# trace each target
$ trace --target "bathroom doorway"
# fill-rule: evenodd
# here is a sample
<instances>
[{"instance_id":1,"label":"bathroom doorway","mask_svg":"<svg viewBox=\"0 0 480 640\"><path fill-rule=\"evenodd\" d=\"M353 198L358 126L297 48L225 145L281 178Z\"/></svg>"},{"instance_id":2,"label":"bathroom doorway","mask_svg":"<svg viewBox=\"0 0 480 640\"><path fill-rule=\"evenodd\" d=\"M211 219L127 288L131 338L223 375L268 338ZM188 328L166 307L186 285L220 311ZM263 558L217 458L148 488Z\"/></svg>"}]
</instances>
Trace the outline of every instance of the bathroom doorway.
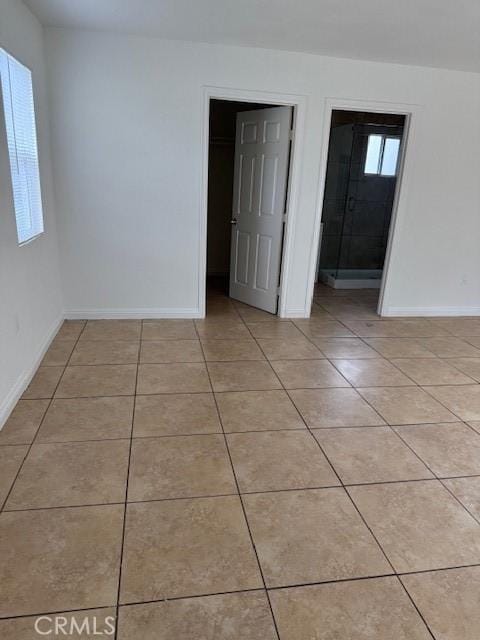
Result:
<instances>
[{"instance_id":1,"label":"bathroom doorway","mask_svg":"<svg viewBox=\"0 0 480 640\"><path fill-rule=\"evenodd\" d=\"M400 167L406 128L406 115L345 110L333 110L332 114L322 215L320 246L317 264L317 281L337 289L380 289Z\"/></svg>"}]
</instances>

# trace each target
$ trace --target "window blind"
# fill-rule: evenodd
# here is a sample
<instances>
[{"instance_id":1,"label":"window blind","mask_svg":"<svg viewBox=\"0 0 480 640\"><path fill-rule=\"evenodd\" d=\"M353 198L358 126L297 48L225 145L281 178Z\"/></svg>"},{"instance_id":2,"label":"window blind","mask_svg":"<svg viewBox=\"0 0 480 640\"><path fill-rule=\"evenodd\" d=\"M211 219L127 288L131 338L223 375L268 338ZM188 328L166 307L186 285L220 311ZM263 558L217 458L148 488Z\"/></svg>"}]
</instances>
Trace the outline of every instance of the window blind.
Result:
<instances>
[{"instance_id":1,"label":"window blind","mask_svg":"<svg viewBox=\"0 0 480 640\"><path fill-rule=\"evenodd\" d=\"M0 48L0 76L9 156L18 242L24 243L43 232L43 218L40 183L32 81L31 71Z\"/></svg>"}]
</instances>

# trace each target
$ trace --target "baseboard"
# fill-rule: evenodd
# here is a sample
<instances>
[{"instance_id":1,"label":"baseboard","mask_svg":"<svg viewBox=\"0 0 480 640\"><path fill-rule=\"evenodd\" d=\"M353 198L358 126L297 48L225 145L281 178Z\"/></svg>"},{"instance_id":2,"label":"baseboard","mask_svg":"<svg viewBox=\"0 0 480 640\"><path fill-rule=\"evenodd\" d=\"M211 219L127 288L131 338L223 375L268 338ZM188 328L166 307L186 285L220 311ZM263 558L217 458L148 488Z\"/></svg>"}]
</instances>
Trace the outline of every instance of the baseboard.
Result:
<instances>
[{"instance_id":1,"label":"baseboard","mask_svg":"<svg viewBox=\"0 0 480 640\"><path fill-rule=\"evenodd\" d=\"M53 324L32 362L32 363L18 378L4 400L0 404L0 429L2 428L16 404L29 384L42 360L53 339L57 333L64 319L63 313Z\"/></svg>"},{"instance_id":2,"label":"baseboard","mask_svg":"<svg viewBox=\"0 0 480 640\"><path fill-rule=\"evenodd\" d=\"M163 319L194 319L203 317L201 314L198 308L139 308L117 309L74 309L65 312L65 319Z\"/></svg>"},{"instance_id":3,"label":"baseboard","mask_svg":"<svg viewBox=\"0 0 480 640\"><path fill-rule=\"evenodd\" d=\"M444 307L398 307L390 306L383 310L382 316L389 317L393 317L426 316L430 317L441 316L480 316L480 307L452 307L448 306Z\"/></svg>"},{"instance_id":4,"label":"baseboard","mask_svg":"<svg viewBox=\"0 0 480 640\"><path fill-rule=\"evenodd\" d=\"M285 318L306 318L310 317L310 316L309 312L306 312L305 308L300 308L302 309L291 309L285 310L284 314L280 314L280 317Z\"/></svg>"}]
</instances>

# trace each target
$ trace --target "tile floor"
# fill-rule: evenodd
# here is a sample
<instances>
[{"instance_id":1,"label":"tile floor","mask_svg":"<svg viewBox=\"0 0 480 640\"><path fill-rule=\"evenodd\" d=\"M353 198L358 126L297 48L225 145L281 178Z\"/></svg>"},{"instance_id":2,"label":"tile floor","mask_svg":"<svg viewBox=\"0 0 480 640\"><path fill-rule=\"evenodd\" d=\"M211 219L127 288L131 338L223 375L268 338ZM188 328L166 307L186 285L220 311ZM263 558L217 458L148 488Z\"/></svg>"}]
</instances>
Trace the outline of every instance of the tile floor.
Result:
<instances>
[{"instance_id":1,"label":"tile floor","mask_svg":"<svg viewBox=\"0 0 480 640\"><path fill-rule=\"evenodd\" d=\"M34 639L33 623L41 613L101 620L114 615L118 640L424 640L479 640L480 628L480 318L381 319L375 314L376 291L333 291L318 286L310 320L283 320L211 292L206 320L66 321L0 435L0 637L10 640Z\"/></svg>"}]
</instances>

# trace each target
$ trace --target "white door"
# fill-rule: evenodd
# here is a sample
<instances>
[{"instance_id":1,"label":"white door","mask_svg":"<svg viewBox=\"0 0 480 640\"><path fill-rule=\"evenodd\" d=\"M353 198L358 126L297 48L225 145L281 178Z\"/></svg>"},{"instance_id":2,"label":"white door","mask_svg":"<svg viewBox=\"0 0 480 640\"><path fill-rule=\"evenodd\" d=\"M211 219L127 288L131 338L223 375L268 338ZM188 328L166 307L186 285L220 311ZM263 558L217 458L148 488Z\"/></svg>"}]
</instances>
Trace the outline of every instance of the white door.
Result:
<instances>
[{"instance_id":1,"label":"white door","mask_svg":"<svg viewBox=\"0 0 480 640\"><path fill-rule=\"evenodd\" d=\"M232 221L230 284L230 297L272 313L276 313L282 245L290 147L291 107L277 107L237 113Z\"/></svg>"}]
</instances>

